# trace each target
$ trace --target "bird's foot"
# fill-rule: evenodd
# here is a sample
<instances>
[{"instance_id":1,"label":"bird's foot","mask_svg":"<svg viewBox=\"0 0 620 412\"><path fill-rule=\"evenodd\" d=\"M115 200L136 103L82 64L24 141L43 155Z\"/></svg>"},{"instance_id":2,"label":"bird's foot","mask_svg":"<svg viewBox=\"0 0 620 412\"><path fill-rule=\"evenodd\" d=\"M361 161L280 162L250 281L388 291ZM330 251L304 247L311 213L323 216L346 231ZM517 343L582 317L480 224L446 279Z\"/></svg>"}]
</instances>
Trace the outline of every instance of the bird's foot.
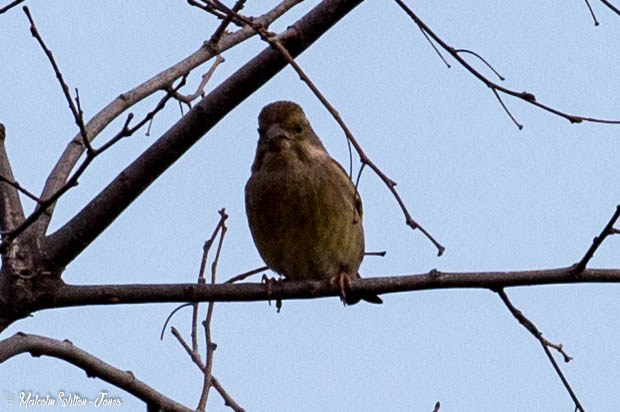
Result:
<instances>
[{"instance_id":1,"label":"bird's foot","mask_svg":"<svg viewBox=\"0 0 620 412\"><path fill-rule=\"evenodd\" d=\"M271 278L264 274L261 279L261 282L265 284L265 288L268 298L268 302L271 306L271 297L273 293L273 289L274 285L281 287L283 279L281 278ZM278 314L280 311L282 306L282 302L281 298L277 298L275 304Z\"/></svg>"},{"instance_id":2,"label":"bird's foot","mask_svg":"<svg viewBox=\"0 0 620 412\"><path fill-rule=\"evenodd\" d=\"M341 270L339 273L330 278L330 284L338 286L340 299L345 307L347 304L346 289L349 289L351 285L351 275Z\"/></svg>"}]
</instances>

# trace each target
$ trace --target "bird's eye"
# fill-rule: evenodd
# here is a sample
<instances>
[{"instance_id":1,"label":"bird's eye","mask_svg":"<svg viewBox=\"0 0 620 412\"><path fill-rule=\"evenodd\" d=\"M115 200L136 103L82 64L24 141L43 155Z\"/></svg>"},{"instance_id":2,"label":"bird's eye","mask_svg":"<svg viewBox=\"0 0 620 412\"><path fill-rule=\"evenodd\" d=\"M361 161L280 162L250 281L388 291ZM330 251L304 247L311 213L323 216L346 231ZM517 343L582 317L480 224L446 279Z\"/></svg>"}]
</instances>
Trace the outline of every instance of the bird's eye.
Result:
<instances>
[{"instance_id":1,"label":"bird's eye","mask_svg":"<svg viewBox=\"0 0 620 412\"><path fill-rule=\"evenodd\" d=\"M301 133L303 130L303 125L299 123L300 124L296 124L293 128L293 130L297 133Z\"/></svg>"}]
</instances>

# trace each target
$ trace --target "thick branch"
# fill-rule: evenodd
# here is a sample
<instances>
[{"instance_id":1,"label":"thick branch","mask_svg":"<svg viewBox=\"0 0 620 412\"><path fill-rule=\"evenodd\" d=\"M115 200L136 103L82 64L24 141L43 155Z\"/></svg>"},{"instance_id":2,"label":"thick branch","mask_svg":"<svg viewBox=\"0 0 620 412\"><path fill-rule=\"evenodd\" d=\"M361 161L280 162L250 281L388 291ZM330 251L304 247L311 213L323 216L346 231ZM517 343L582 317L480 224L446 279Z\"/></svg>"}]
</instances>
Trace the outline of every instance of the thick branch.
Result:
<instances>
[{"instance_id":1,"label":"thick branch","mask_svg":"<svg viewBox=\"0 0 620 412\"><path fill-rule=\"evenodd\" d=\"M39 309L88 305L165 302L230 301L255 301L279 299L305 299L334 296L339 296L339 288L327 281L287 281L273 288L270 296L263 283L220 284L210 285L184 284L164 284L90 285L86 286L64 285L47 301L42 303ZM433 289L476 288L497 290L506 287L552 284L583 283L620 283L620 269L587 269L575 277L575 267L572 267L544 270L505 272L446 273L435 271L424 274L390 277L366 278L352 281L351 290L356 293L373 293L380 294Z\"/></svg>"},{"instance_id":2,"label":"thick branch","mask_svg":"<svg viewBox=\"0 0 620 412\"><path fill-rule=\"evenodd\" d=\"M155 405L164 410L174 412L192 412L192 410L163 395L136 378L132 372L120 370L77 347L67 340L61 341L54 339L31 334L17 333L11 337L0 341L0 363L22 353L29 353L35 357L45 355L61 359L84 370L88 377L97 377L130 393L150 405Z\"/></svg>"},{"instance_id":3,"label":"thick branch","mask_svg":"<svg viewBox=\"0 0 620 412\"><path fill-rule=\"evenodd\" d=\"M5 182L0 182L0 228L3 232L12 230L20 224L25 218L21 202L16 188ZM14 182L14 178L5 145L5 128L3 124L0 124L0 175L9 180Z\"/></svg>"},{"instance_id":4,"label":"thick branch","mask_svg":"<svg viewBox=\"0 0 620 412\"><path fill-rule=\"evenodd\" d=\"M86 129L89 139L93 140L101 131L122 113L130 107L156 92L170 85L177 79L213 57L217 54L227 50L253 36L256 32L250 27L246 27L233 33L224 35L221 39L216 48L203 46L191 55L133 89L120 95L101 110L86 124ZM77 134L68 145L48 177L40 198L45 199L51 196L63 186L84 150L81 135ZM267 27L274 21L302 0L285 0L255 21ZM54 206L51 206L49 215L42 216L36 224L36 233L43 235L46 231L50 221Z\"/></svg>"},{"instance_id":5,"label":"thick branch","mask_svg":"<svg viewBox=\"0 0 620 412\"><path fill-rule=\"evenodd\" d=\"M80 253L130 204L159 176L178 159L197 141L229 112L286 66L286 61L277 50L267 48L236 72L201 101L130 165L72 219L55 233L46 239L44 250L52 267L64 267ZM283 33L280 40L293 56L297 56L363 0L325 0Z\"/></svg>"}]
</instances>

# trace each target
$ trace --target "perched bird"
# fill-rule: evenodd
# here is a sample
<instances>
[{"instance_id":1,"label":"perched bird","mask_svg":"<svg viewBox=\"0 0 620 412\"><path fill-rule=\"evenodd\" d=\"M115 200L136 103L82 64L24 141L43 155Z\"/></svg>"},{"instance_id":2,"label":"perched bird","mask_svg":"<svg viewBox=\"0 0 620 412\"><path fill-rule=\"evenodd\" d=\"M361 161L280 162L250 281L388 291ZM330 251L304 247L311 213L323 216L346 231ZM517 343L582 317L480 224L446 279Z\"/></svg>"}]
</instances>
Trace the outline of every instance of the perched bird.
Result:
<instances>
[{"instance_id":1,"label":"perched bird","mask_svg":"<svg viewBox=\"0 0 620 412\"><path fill-rule=\"evenodd\" d=\"M331 158L311 126L300 106L290 101L278 101L264 107L259 116L259 138L251 175L245 187L246 212L251 232L256 246L265 263L274 271L292 280L314 280L327 279L339 285L341 298L345 304L353 304L363 299L373 303L382 303L381 299L373 294L358 295L346 290L350 285L351 279L359 278L358 269L364 256L364 237L362 223L362 206L361 199L353 183L340 164Z\"/></svg>"}]
</instances>

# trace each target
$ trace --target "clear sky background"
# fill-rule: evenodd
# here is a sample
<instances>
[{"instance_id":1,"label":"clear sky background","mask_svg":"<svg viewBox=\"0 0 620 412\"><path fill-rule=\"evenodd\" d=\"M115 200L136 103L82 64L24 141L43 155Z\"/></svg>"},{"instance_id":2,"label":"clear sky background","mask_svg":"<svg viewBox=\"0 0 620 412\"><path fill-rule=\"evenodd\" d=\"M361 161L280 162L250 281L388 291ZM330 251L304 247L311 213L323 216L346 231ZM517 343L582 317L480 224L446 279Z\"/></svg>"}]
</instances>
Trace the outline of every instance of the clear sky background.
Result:
<instances>
[{"instance_id":1,"label":"clear sky background","mask_svg":"<svg viewBox=\"0 0 620 412\"><path fill-rule=\"evenodd\" d=\"M505 114L491 91L449 58L452 68L447 69L408 17L391 1L365 1L297 60L338 111L372 160L395 181L413 216L447 248L442 258L420 232L410 230L389 190L367 169L359 186L364 203L367 250L388 250L385 258L367 257L359 270L365 277L423 273L435 268L447 271L546 269L568 266L580 259L620 202L620 126L571 123L513 98L503 98L524 129L519 131ZM265 302L216 304L212 328L217 349L212 371L239 404L249 411L431 411L438 400L442 411L573 411L573 404L536 340L514 320L497 295L487 290L433 290L386 295L382 306L363 304L344 308L337 298L285 302L281 314ZM330 115L288 67L226 117L136 201L66 270L64 280L73 284L184 283L196 280L203 244L218 220L217 210L224 206L230 216L218 274L221 281L263 264L253 244L245 217L243 191L254 155L258 112L266 103L283 99L299 102L331 154L347 167L348 157L344 135ZM602 25L595 27L584 2L450 2L407 2L451 46L478 51L506 77L505 86L534 93L541 102L573 114L620 119L620 18L597 1L592 4ZM78 87L87 119L108 102L193 52L211 35L217 24L212 17L182 1L143 1L69 2L27 1L39 29L56 58L71 88ZM202 376L170 333L160 342L158 333L175 303L47 310L13 324L0 338L22 331L68 340L117 367L129 371L173 399L195 408L202 388ZM506 290L510 298L552 342L561 343L574 360L561 366L587 411L616 411L620 402L620 312L618 308L620 284L525 287ZM37 194L55 161L77 130L47 59L29 32L29 24L20 7L0 16L0 77L3 81L0 120L7 128L7 146L17 180ZM144 410L143 404L130 395L59 360L21 355L0 365L0 411L18 411L19 391L56 395L60 390L94 398L103 390L123 401L122 411ZM150 137L140 133L123 141L92 165L76 187L59 202L51 230L57 229L181 116L174 102L154 120ZM227 53L211 83L212 88L266 46L255 38ZM620 237L606 240L589 267L620 267ZM271 28L280 32L318 2L304 2ZM184 309L171 322L188 337L192 310ZM257 14L277 2L249 0L245 13ZM213 390L207 407L211 411L229 411ZM132 109L138 118L156 105L159 95ZM190 77L186 93L193 92L208 64ZM97 139L96 146L121 128L118 120Z\"/></svg>"}]
</instances>

